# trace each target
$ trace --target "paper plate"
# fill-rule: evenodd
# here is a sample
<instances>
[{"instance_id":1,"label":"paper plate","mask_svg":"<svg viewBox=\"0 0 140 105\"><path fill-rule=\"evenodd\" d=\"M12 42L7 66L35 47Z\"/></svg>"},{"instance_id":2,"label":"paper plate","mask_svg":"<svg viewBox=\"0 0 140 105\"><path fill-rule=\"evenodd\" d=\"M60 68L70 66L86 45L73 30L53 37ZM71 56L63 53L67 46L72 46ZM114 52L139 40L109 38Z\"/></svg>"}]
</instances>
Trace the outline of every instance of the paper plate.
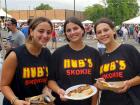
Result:
<instances>
[{"instance_id":1,"label":"paper plate","mask_svg":"<svg viewBox=\"0 0 140 105\"><path fill-rule=\"evenodd\" d=\"M78 87L82 86L86 86L86 84L79 84L81 85L76 85L69 88L65 91L65 96L64 94L65 98L73 100L83 100L89 98L97 93L97 88L95 86L89 85L90 86L90 90L91 88L93 92L91 94L87 95L80 93L76 93L76 95L72 96L68 96L67 94L71 91L78 88Z\"/></svg>"},{"instance_id":2,"label":"paper plate","mask_svg":"<svg viewBox=\"0 0 140 105\"><path fill-rule=\"evenodd\" d=\"M118 90L122 88L123 86L124 81L111 82L99 81L104 84L103 85L103 86L110 90Z\"/></svg>"}]
</instances>

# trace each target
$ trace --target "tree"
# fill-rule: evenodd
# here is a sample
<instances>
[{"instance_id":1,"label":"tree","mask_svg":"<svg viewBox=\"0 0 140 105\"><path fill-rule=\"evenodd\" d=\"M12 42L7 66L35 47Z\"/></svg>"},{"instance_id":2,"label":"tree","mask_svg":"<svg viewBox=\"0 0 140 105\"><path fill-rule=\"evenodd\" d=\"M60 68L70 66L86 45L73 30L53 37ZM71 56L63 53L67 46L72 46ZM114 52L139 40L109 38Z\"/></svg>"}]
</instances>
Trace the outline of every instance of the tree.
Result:
<instances>
[{"instance_id":1,"label":"tree","mask_svg":"<svg viewBox=\"0 0 140 105\"><path fill-rule=\"evenodd\" d=\"M35 10L49 10L53 9L49 4L45 4L41 3L40 5L35 8Z\"/></svg>"},{"instance_id":2,"label":"tree","mask_svg":"<svg viewBox=\"0 0 140 105\"><path fill-rule=\"evenodd\" d=\"M95 21L99 18L104 15L104 7L103 6L99 4L96 4L92 6L88 6L85 10L84 13L87 19L94 21Z\"/></svg>"},{"instance_id":3,"label":"tree","mask_svg":"<svg viewBox=\"0 0 140 105\"><path fill-rule=\"evenodd\" d=\"M139 10L139 6L138 5L137 0L107 0L108 8L107 6L106 11L108 11L108 17L110 17L116 24L116 25L120 24L125 20L127 20L136 16Z\"/></svg>"},{"instance_id":4,"label":"tree","mask_svg":"<svg viewBox=\"0 0 140 105\"><path fill-rule=\"evenodd\" d=\"M107 17L113 20L116 25L119 25L124 21L134 17L138 14L139 8L137 1L138 0L102 0L102 1L104 5L105 6L100 6L96 4L91 7L90 6L85 9L85 15L92 20L96 20L102 17ZM93 18L93 14L95 15ZM98 17L95 17L96 16Z\"/></svg>"}]
</instances>

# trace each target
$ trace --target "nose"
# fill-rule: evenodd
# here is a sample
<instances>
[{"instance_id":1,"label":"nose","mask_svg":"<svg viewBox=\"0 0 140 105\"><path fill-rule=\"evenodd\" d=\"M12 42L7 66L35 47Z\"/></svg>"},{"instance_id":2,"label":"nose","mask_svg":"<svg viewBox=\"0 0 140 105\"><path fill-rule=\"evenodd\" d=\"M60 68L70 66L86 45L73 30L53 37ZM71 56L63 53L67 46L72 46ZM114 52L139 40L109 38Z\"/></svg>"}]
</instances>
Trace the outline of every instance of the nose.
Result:
<instances>
[{"instance_id":1,"label":"nose","mask_svg":"<svg viewBox=\"0 0 140 105\"><path fill-rule=\"evenodd\" d=\"M75 30L72 29L71 32L71 34L75 33Z\"/></svg>"},{"instance_id":2,"label":"nose","mask_svg":"<svg viewBox=\"0 0 140 105\"><path fill-rule=\"evenodd\" d=\"M101 33L101 36L104 36L105 34L105 32L103 30Z\"/></svg>"},{"instance_id":3,"label":"nose","mask_svg":"<svg viewBox=\"0 0 140 105\"><path fill-rule=\"evenodd\" d=\"M44 37L45 35L45 37L50 35L52 34L47 32L49 31L45 31L43 34Z\"/></svg>"}]
</instances>

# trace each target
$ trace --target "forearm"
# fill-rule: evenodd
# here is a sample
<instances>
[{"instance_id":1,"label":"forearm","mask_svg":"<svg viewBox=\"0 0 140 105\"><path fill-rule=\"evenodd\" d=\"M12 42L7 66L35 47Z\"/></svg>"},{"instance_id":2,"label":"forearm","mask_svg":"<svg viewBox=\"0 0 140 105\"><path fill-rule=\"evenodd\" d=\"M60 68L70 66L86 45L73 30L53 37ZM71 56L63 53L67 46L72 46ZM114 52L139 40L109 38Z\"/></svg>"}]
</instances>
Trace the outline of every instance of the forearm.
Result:
<instances>
[{"instance_id":1,"label":"forearm","mask_svg":"<svg viewBox=\"0 0 140 105\"><path fill-rule=\"evenodd\" d=\"M17 97L9 86L1 86L2 92L5 97L11 102L11 100L12 100Z\"/></svg>"},{"instance_id":2,"label":"forearm","mask_svg":"<svg viewBox=\"0 0 140 105\"><path fill-rule=\"evenodd\" d=\"M48 87L54 91L54 92L58 94L58 91L60 88L57 83L53 80L49 80L48 85Z\"/></svg>"},{"instance_id":3,"label":"forearm","mask_svg":"<svg viewBox=\"0 0 140 105\"><path fill-rule=\"evenodd\" d=\"M128 79L130 86L130 87L137 86L135 85L140 85L140 76L137 76L133 78L129 80Z\"/></svg>"},{"instance_id":4,"label":"forearm","mask_svg":"<svg viewBox=\"0 0 140 105\"><path fill-rule=\"evenodd\" d=\"M92 101L91 105L97 105L98 101L99 93L98 91L97 94L96 94L92 97Z\"/></svg>"},{"instance_id":5,"label":"forearm","mask_svg":"<svg viewBox=\"0 0 140 105\"><path fill-rule=\"evenodd\" d=\"M97 105L98 103L99 93L98 89L97 92L92 98L92 102L91 105ZM97 88L97 83L96 83L93 85Z\"/></svg>"}]
</instances>

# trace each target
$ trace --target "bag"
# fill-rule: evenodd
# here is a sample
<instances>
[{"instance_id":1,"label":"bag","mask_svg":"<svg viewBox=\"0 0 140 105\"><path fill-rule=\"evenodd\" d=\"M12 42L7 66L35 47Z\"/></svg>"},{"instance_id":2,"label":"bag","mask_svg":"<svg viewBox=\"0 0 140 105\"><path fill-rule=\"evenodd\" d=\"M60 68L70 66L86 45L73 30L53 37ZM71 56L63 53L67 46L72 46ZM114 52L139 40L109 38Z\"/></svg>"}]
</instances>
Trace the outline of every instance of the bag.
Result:
<instances>
[{"instance_id":1,"label":"bag","mask_svg":"<svg viewBox=\"0 0 140 105\"><path fill-rule=\"evenodd\" d=\"M129 94L131 101L132 99L133 105L140 105L140 99L138 99L134 93L130 90L128 92L128 96Z\"/></svg>"}]
</instances>

